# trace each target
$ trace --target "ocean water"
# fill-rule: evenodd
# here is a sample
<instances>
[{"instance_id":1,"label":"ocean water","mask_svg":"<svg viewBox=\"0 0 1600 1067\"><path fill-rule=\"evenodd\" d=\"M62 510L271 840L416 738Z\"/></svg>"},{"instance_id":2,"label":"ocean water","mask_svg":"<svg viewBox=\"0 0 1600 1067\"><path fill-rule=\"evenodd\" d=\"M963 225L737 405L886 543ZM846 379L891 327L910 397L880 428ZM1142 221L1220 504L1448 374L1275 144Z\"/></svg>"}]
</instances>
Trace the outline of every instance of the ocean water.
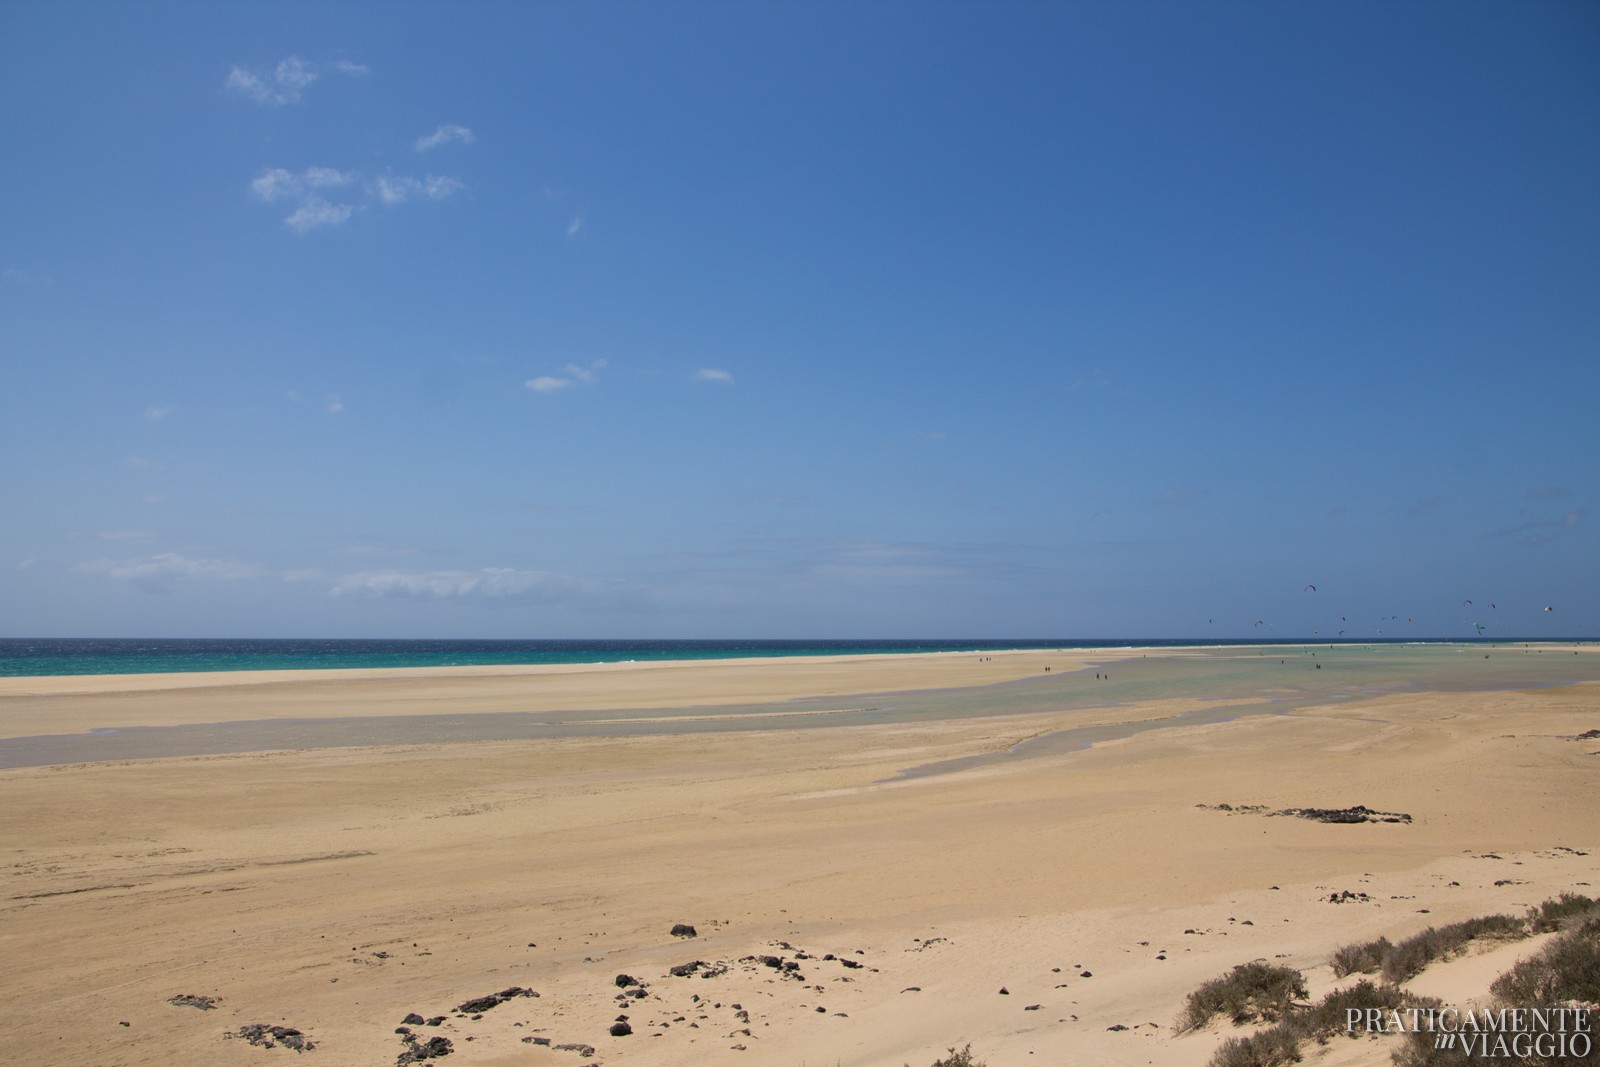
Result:
<instances>
[{"instance_id":1,"label":"ocean water","mask_svg":"<svg viewBox=\"0 0 1600 1067\"><path fill-rule=\"evenodd\" d=\"M1171 648L1202 643L1244 647L1289 647L1293 642L1122 639L846 640L443 640L392 639L175 639L111 638L80 639L0 638L0 677L272 670L552 664L929 652L978 652L1017 649ZM1406 642L1343 642L1347 645L1402 644Z\"/></svg>"},{"instance_id":2,"label":"ocean water","mask_svg":"<svg viewBox=\"0 0 1600 1067\"><path fill-rule=\"evenodd\" d=\"M0 639L0 677L193 672L585 663L1016 649L1126 646L1128 641L1064 642L1053 640L658 640L636 639L588 640L266 639L103 639Z\"/></svg>"}]
</instances>

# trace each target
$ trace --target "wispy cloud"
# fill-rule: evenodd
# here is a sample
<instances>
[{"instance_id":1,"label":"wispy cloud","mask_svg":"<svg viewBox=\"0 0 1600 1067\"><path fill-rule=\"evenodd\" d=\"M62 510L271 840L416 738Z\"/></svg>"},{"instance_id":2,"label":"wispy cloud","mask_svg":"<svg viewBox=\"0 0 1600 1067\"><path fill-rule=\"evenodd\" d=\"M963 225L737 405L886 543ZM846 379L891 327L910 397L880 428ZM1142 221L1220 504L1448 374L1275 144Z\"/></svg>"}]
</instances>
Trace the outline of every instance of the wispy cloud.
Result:
<instances>
[{"instance_id":1,"label":"wispy cloud","mask_svg":"<svg viewBox=\"0 0 1600 1067\"><path fill-rule=\"evenodd\" d=\"M429 175L423 178L384 175L363 183L359 173L316 165L296 172L281 168L269 168L250 182L250 193L265 203L292 202L296 207L284 220L286 227L301 235L316 229L344 224L368 203L374 202L393 207L414 199L437 201L448 199L466 187L453 177ZM342 199L331 199L340 190L346 190Z\"/></svg>"},{"instance_id":2,"label":"wispy cloud","mask_svg":"<svg viewBox=\"0 0 1600 1067\"><path fill-rule=\"evenodd\" d=\"M318 228L341 225L347 222L353 214L352 205L332 203L316 196L307 197L284 221L285 225L296 233L301 235Z\"/></svg>"},{"instance_id":3,"label":"wispy cloud","mask_svg":"<svg viewBox=\"0 0 1600 1067\"><path fill-rule=\"evenodd\" d=\"M593 361L586 367L571 363L566 365L562 375L545 375L527 379L524 384L528 389L543 393L557 392L579 383L591 383L596 381L597 372L607 367L607 361L602 358Z\"/></svg>"},{"instance_id":4,"label":"wispy cloud","mask_svg":"<svg viewBox=\"0 0 1600 1067\"><path fill-rule=\"evenodd\" d=\"M733 377L728 371L717 368L700 368L694 375L695 380L721 383L731 385L734 381Z\"/></svg>"},{"instance_id":5,"label":"wispy cloud","mask_svg":"<svg viewBox=\"0 0 1600 1067\"><path fill-rule=\"evenodd\" d=\"M329 414L342 414L345 410L345 405L339 393L328 393L319 405L323 411ZM287 399L293 404L307 404L313 402L298 390L289 390L286 394Z\"/></svg>"},{"instance_id":6,"label":"wispy cloud","mask_svg":"<svg viewBox=\"0 0 1600 1067\"><path fill-rule=\"evenodd\" d=\"M144 418L148 421L154 422L163 420L172 414L177 409L172 406L163 406L153 405L146 408Z\"/></svg>"},{"instance_id":7,"label":"wispy cloud","mask_svg":"<svg viewBox=\"0 0 1600 1067\"><path fill-rule=\"evenodd\" d=\"M1526 492L1526 496L1531 499L1564 499L1570 496L1569 490L1563 486L1534 487Z\"/></svg>"},{"instance_id":8,"label":"wispy cloud","mask_svg":"<svg viewBox=\"0 0 1600 1067\"><path fill-rule=\"evenodd\" d=\"M279 62L272 72L256 72L240 66L233 66L225 83L227 88L260 104L273 107L300 102L305 91L317 80L318 75L310 64L296 56L290 56Z\"/></svg>"},{"instance_id":9,"label":"wispy cloud","mask_svg":"<svg viewBox=\"0 0 1600 1067\"><path fill-rule=\"evenodd\" d=\"M471 129L458 125L440 125L433 133L420 138L414 144L414 150L420 153L429 151L447 144L453 143L472 144L476 139Z\"/></svg>"},{"instance_id":10,"label":"wispy cloud","mask_svg":"<svg viewBox=\"0 0 1600 1067\"><path fill-rule=\"evenodd\" d=\"M227 89L263 106L275 107L302 102L307 90L318 80L323 70L331 70L342 75L353 77L365 76L370 72L367 66L347 60L337 60L323 67L292 55L278 63L271 71L255 70L236 65L232 67L224 84Z\"/></svg>"},{"instance_id":11,"label":"wispy cloud","mask_svg":"<svg viewBox=\"0 0 1600 1067\"><path fill-rule=\"evenodd\" d=\"M1583 524L1589 513L1589 507L1579 507L1557 518L1532 520L1494 531L1489 536L1496 538L1516 538L1521 544L1534 545L1549 543L1560 531L1576 529Z\"/></svg>"},{"instance_id":12,"label":"wispy cloud","mask_svg":"<svg viewBox=\"0 0 1600 1067\"><path fill-rule=\"evenodd\" d=\"M372 183L373 194L385 205L398 205L417 197L435 201L448 199L465 187L458 179L431 175L420 179L407 176L378 176Z\"/></svg>"},{"instance_id":13,"label":"wispy cloud","mask_svg":"<svg viewBox=\"0 0 1600 1067\"><path fill-rule=\"evenodd\" d=\"M581 230L584 224L584 219L581 215L573 218L568 224L565 231L568 238L575 237Z\"/></svg>"},{"instance_id":14,"label":"wispy cloud","mask_svg":"<svg viewBox=\"0 0 1600 1067\"><path fill-rule=\"evenodd\" d=\"M231 581L259 577L261 569L253 564L217 559L193 559L174 553L163 553L154 556L124 560L99 559L80 563L72 568L74 572L103 575L113 581L130 584L152 592L166 592L182 581Z\"/></svg>"},{"instance_id":15,"label":"wispy cloud","mask_svg":"<svg viewBox=\"0 0 1600 1067\"><path fill-rule=\"evenodd\" d=\"M364 571L341 577L329 592L335 597L424 599L431 600L464 599L525 599L549 602L566 600L601 591L601 583L555 573L504 568L483 568L476 571L446 570L420 572L382 571Z\"/></svg>"},{"instance_id":16,"label":"wispy cloud","mask_svg":"<svg viewBox=\"0 0 1600 1067\"><path fill-rule=\"evenodd\" d=\"M308 167L297 174L282 168L272 168L265 171L250 183L250 190L259 198L268 203L289 199L298 199L318 191L350 185L356 179L354 174L327 167Z\"/></svg>"},{"instance_id":17,"label":"wispy cloud","mask_svg":"<svg viewBox=\"0 0 1600 1067\"><path fill-rule=\"evenodd\" d=\"M287 201L295 203L295 208L284 220L286 226L299 235L321 227L341 225L349 220L354 209L351 204L333 202L325 198L322 191L339 189L351 185L355 180L355 175L335 168L317 166L295 173L282 168L270 168L250 182L250 190L258 199L268 203Z\"/></svg>"}]
</instances>

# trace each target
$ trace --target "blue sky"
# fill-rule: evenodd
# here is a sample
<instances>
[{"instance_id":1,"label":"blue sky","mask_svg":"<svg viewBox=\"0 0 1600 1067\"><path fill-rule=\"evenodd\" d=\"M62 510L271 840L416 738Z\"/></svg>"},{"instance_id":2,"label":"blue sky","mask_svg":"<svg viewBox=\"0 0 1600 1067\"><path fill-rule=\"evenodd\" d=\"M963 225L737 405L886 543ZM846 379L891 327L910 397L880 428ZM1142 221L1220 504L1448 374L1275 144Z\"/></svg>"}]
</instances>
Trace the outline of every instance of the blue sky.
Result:
<instances>
[{"instance_id":1,"label":"blue sky","mask_svg":"<svg viewBox=\"0 0 1600 1067\"><path fill-rule=\"evenodd\" d=\"M1129 637L1359 635L1600 635L1600 8L1586 3L317 3L10 3L0 6L0 501L0 636Z\"/></svg>"}]
</instances>

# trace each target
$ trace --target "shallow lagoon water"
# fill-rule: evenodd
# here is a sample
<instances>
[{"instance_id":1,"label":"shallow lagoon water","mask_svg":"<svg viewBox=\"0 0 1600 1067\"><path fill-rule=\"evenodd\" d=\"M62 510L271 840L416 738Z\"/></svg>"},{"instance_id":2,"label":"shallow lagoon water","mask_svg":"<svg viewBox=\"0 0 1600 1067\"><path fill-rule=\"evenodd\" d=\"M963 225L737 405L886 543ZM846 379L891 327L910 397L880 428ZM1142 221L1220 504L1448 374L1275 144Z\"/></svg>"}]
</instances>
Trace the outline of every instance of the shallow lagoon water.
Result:
<instances>
[{"instance_id":1,"label":"shallow lagoon water","mask_svg":"<svg viewBox=\"0 0 1600 1067\"><path fill-rule=\"evenodd\" d=\"M1283 713L1298 708L1410 692L1459 692L1540 688L1600 680L1600 645L1551 646L1430 644L1426 645L1250 646L1161 648L1068 670L1068 661L1035 677L983 686L691 708L520 712L469 712L447 715L331 717L320 719L268 719L0 739L0 768L334 747L441 744L571 737L613 737L809 728L1116 708L1169 699L1205 700L1211 706L1157 718L1089 725L1034 737L1012 749L907 770L903 776L945 772L1004 760L1047 757L1154 729L1222 721L1246 715Z\"/></svg>"}]
</instances>

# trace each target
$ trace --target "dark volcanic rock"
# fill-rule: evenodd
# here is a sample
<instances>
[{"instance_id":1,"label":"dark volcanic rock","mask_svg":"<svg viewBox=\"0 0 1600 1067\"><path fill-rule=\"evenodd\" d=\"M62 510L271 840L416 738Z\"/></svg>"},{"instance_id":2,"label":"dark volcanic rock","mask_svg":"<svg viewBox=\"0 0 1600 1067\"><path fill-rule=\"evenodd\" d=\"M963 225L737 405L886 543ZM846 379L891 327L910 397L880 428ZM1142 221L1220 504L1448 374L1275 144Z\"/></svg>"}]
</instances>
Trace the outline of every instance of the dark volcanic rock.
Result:
<instances>
[{"instance_id":1,"label":"dark volcanic rock","mask_svg":"<svg viewBox=\"0 0 1600 1067\"><path fill-rule=\"evenodd\" d=\"M615 977L614 982L617 987L622 988L639 984L637 980L632 976L622 972Z\"/></svg>"},{"instance_id":2,"label":"dark volcanic rock","mask_svg":"<svg viewBox=\"0 0 1600 1067\"><path fill-rule=\"evenodd\" d=\"M623 1021L619 1021L614 1023L610 1026L608 1031L611 1036L617 1037L630 1035L633 1031L631 1025L627 1022Z\"/></svg>"},{"instance_id":3,"label":"dark volcanic rock","mask_svg":"<svg viewBox=\"0 0 1600 1067\"><path fill-rule=\"evenodd\" d=\"M503 991L467 1001L458 1006L455 1010L467 1014L481 1013L517 997L539 997L538 992L516 985Z\"/></svg>"},{"instance_id":4,"label":"dark volcanic rock","mask_svg":"<svg viewBox=\"0 0 1600 1067\"><path fill-rule=\"evenodd\" d=\"M707 966L706 961L697 960L690 963L673 966L669 969L669 973L673 976L680 977L685 977L694 973L699 969Z\"/></svg>"},{"instance_id":5,"label":"dark volcanic rock","mask_svg":"<svg viewBox=\"0 0 1600 1067\"><path fill-rule=\"evenodd\" d=\"M397 1067L439 1058L451 1054L453 1051L451 1039L441 1036L436 1036L420 1042L414 1035L406 1034L402 1039L407 1047L396 1060Z\"/></svg>"},{"instance_id":6,"label":"dark volcanic rock","mask_svg":"<svg viewBox=\"0 0 1600 1067\"><path fill-rule=\"evenodd\" d=\"M1412 823L1412 818L1410 814L1380 812L1360 805L1342 809L1293 808L1271 813L1278 816L1293 816L1333 824L1351 824L1371 822L1386 823Z\"/></svg>"},{"instance_id":7,"label":"dark volcanic rock","mask_svg":"<svg viewBox=\"0 0 1600 1067\"><path fill-rule=\"evenodd\" d=\"M219 1002L221 998L210 996L186 994L180 994L169 998L167 1002L175 1006L188 1006L203 1010L212 1010Z\"/></svg>"},{"instance_id":8,"label":"dark volcanic rock","mask_svg":"<svg viewBox=\"0 0 1600 1067\"><path fill-rule=\"evenodd\" d=\"M1371 897L1366 893L1347 890L1330 894L1328 901L1337 904L1348 902L1363 902L1370 901Z\"/></svg>"},{"instance_id":9,"label":"dark volcanic rock","mask_svg":"<svg viewBox=\"0 0 1600 1067\"><path fill-rule=\"evenodd\" d=\"M244 1038L251 1044L263 1047L282 1047L292 1049L297 1052L312 1051L316 1046L307 1035L294 1028L264 1024L250 1024L240 1028L237 1032L237 1036Z\"/></svg>"},{"instance_id":10,"label":"dark volcanic rock","mask_svg":"<svg viewBox=\"0 0 1600 1067\"><path fill-rule=\"evenodd\" d=\"M425 1023L425 1019L417 1013L409 1013L402 1021L403 1024L410 1025L421 1025Z\"/></svg>"},{"instance_id":11,"label":"dark volcanic rock","mask_svg":"<svg viewBox=\"0 0 1600 1067\"><path fill-rule=\"evenodd\" d=\"M582 1057L592 1057L596 1051L594 1047L586 1044L576 1043L567 1043L553 1046L553 1049L559 1051L573 1051L578 1053Z\"/></svg>"},{"instance_id":12,"label":"dark volcanic rock","mask_svg":"<svg viewBox=\"0 0 1600 1067\"><path fill-rule=\"evenodd\" d=\"M670 932L671 936L686 938L692 938L697 936L696 928L693 925L680 923L674 925Z\"/></svg>"}]
</instances>

